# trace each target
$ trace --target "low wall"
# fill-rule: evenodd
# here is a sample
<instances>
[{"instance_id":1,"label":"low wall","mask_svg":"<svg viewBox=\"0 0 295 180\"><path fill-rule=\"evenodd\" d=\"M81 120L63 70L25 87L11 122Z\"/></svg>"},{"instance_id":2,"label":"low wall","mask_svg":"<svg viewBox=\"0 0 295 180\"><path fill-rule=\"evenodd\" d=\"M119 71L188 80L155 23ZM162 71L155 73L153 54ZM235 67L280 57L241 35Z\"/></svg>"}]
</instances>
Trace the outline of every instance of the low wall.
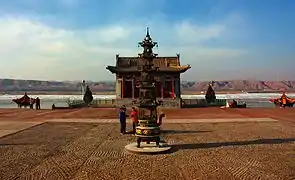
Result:
<instances>
[{"instance_id":1,"label":"low wall","mask_svg":"<svg viewBox=\"0 0 295 180\"><path fill-rule=\"evenodd\" d=\"M206 99L182 99L182 108L186 108L201 107L216 107L225 106L227 102L227 100L225 99L217 99L213 102L211 103L207 103Z\"/></svg>"},{"instance_id":2,"label":"low wall","mask_svg":"<svg viewBox=\"0 0 295 180\"><path fill-rule=\"evenodd\" d=\"M96 99L92 101L91 106L93 107L102 108L106 108L110 107L111 108L116 107L117 101L116 103L116 99Z\"/></svg>"},{"instance_id":3,"label":"low wall","mask_svg":"<svg viewBox=\"0 0 295 180\"><path fill-rule=\"evenodd\" d=\"M161 107L166 108L181 108L181 99L179 98L172 99L168 98L170 99L164 99L162 100L163 102L161 106ZM135 105L132 99L117 99L116 102L116 106L119 107L123 105L127 106L128 107L134 106Z\"/></svg>"},{"instance_id":4,"label":"low wall","mask_svg":"<svg viewBox=\"0 0 295 180\"><path fill-rule=\"evenodd\" d=\"M172 99L168 98L170 99L164 99L162 100L163 102L161 106L163 108L187 108L200 107L225 106L226 104L226 100L224 99L216 99L216 101L212 103L208 104L206 100L204 99L182 99L178 98ZM124 105L127 107L131 107L135 105L132 99L94 99L91 104L91 107L100 108L116 108L120 107ZM76 106L79 104L83 104L83 100L77 100L70 102L72 106Z\"/></svg>"}]
</instances>

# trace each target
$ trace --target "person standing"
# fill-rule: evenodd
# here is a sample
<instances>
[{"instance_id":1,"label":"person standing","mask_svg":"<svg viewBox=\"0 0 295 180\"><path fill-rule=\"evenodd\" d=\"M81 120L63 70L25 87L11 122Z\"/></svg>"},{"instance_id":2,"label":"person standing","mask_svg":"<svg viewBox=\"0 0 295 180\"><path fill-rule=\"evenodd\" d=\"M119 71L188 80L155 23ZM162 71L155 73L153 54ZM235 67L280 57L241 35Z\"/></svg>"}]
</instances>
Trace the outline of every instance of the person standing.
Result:
<instances>
[{"instance_id":1,"label":"person standing","mask_svg":"<svg viewBox=\"0 0 295 180\"><path fill-rule=\"evenodd\" d=\"M121 106L119 113L120 127L120 132L121 134L125 134L126 132L126 115L127 117L126 112L126 108L124 105L122 108Z\"/></svg>"},{"instance_id":2,"label":"person standing","mask_svg":"<svg viewBox=\"0 0 295 180\"><path fill-rule=\"evenodd\" d=\"M29 100L30 105L30 109L33 109L34 100L35 99L31 98Z\"/></svg>"},{"instance_id":3,"label":"person standing","mask_svg":"<svg viewBox=\"0 0 295 180\"><path fill-rule=\"evenodd\" d=\"M40 100L38 96L36 99L36 110L40 110Z\"/></svg>"},{"instance_id":4,"label":"person standing","mask_svg":"<svg viewBox=\"0 0 295 180\"><path fill-rule=\"evenodd\" d=\"M136 130L136 127L138 123L138 113L135 107L132 107L132 111L131 112L130 117L132 120L133 133L135 134Z\"/></svg>"}]
</instances>

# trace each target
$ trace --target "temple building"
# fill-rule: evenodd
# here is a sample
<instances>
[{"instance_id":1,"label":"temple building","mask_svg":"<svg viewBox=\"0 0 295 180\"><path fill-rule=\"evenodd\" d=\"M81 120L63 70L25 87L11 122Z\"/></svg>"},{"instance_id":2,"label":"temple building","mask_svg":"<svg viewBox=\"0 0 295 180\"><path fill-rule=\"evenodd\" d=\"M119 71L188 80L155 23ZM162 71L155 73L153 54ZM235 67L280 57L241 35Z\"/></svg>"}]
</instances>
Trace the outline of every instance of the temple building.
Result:
<instances>
[{"instance_id":1,"label":"temple building","mask_svg":"<svg viewBox=\"0 0 295 180\"><path fill-rule=\"evenodd\" d=\"M180 54L176 54L176 56L159 57L155 57L153 61L154 67L158 68L157 72L154 76L156 80L155 84L156 88L156 94L157 98L161 99L165 102L170 102L165 105L169 107L172 102L175 106L180 106L181 91L180 78L180 74L185 72L192 67L189 65L180 65ZM140 75L138 67L139 63L140 55L136 57L123 57L116 54L116 66L108 66L105 68L112 73L116 73L116 100L123 103L128 104L128 99L132 104L132 100L139 98L139 88L137 88L138 81L140 81ZM149 30L147 30L146 38L150 38Z\"/></svg>"}]
</instances>

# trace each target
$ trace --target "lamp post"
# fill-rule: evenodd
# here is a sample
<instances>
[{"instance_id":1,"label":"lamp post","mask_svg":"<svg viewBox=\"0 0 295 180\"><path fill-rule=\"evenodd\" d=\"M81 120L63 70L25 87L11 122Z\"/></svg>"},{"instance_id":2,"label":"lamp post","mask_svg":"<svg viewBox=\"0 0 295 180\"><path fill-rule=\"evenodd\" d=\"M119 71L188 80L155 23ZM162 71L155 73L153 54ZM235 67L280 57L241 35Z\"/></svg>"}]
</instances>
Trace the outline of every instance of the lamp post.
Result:
<instances>
[{"instance_id":1,"label":"lamp post","mask_svg":"<svg viewBox=\"0 0 295 180\"><path fill-rule=\"evenodd\" d=\"M84 96L86 88L86 84L85 80L83 80L81 85L81 89L82 97Z\"/></svg>"}]
</instances>

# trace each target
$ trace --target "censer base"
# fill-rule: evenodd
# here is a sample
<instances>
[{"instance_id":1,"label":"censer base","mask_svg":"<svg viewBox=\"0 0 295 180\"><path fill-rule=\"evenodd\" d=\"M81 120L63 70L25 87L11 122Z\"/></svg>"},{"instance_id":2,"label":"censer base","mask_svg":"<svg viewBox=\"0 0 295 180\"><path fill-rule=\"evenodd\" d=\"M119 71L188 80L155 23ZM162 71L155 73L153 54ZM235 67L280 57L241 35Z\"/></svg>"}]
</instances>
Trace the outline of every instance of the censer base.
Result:
<instances>
[{"instance_id":1,"label":"censer base","mask_svg":"<svg viewBox=\"0 0 295 180\"><path fill-rule=\"evenodd\" d=\"M151 137L137 137L137 147L140 148L141 142L146 142L146 144L150 144L152 142L156 143L156 146L160 146L160 136L153 136Z\"/></svg>"},{"instance_id":2,"label":"censer base","mask_svg":"<svg viewBox=\"0 0 295 180\"><path fill-rule=\"evenodd\" d=\"M137 142L135 142L130 144L129 144L125 146L125 149L129 152L139 154L162 154L167 152L172 148L168 144L164 142L160 142L158 146L156 143L157 142L150 142L149 144L143 143L138 149Z\"/></svg>"}]
</instances>

